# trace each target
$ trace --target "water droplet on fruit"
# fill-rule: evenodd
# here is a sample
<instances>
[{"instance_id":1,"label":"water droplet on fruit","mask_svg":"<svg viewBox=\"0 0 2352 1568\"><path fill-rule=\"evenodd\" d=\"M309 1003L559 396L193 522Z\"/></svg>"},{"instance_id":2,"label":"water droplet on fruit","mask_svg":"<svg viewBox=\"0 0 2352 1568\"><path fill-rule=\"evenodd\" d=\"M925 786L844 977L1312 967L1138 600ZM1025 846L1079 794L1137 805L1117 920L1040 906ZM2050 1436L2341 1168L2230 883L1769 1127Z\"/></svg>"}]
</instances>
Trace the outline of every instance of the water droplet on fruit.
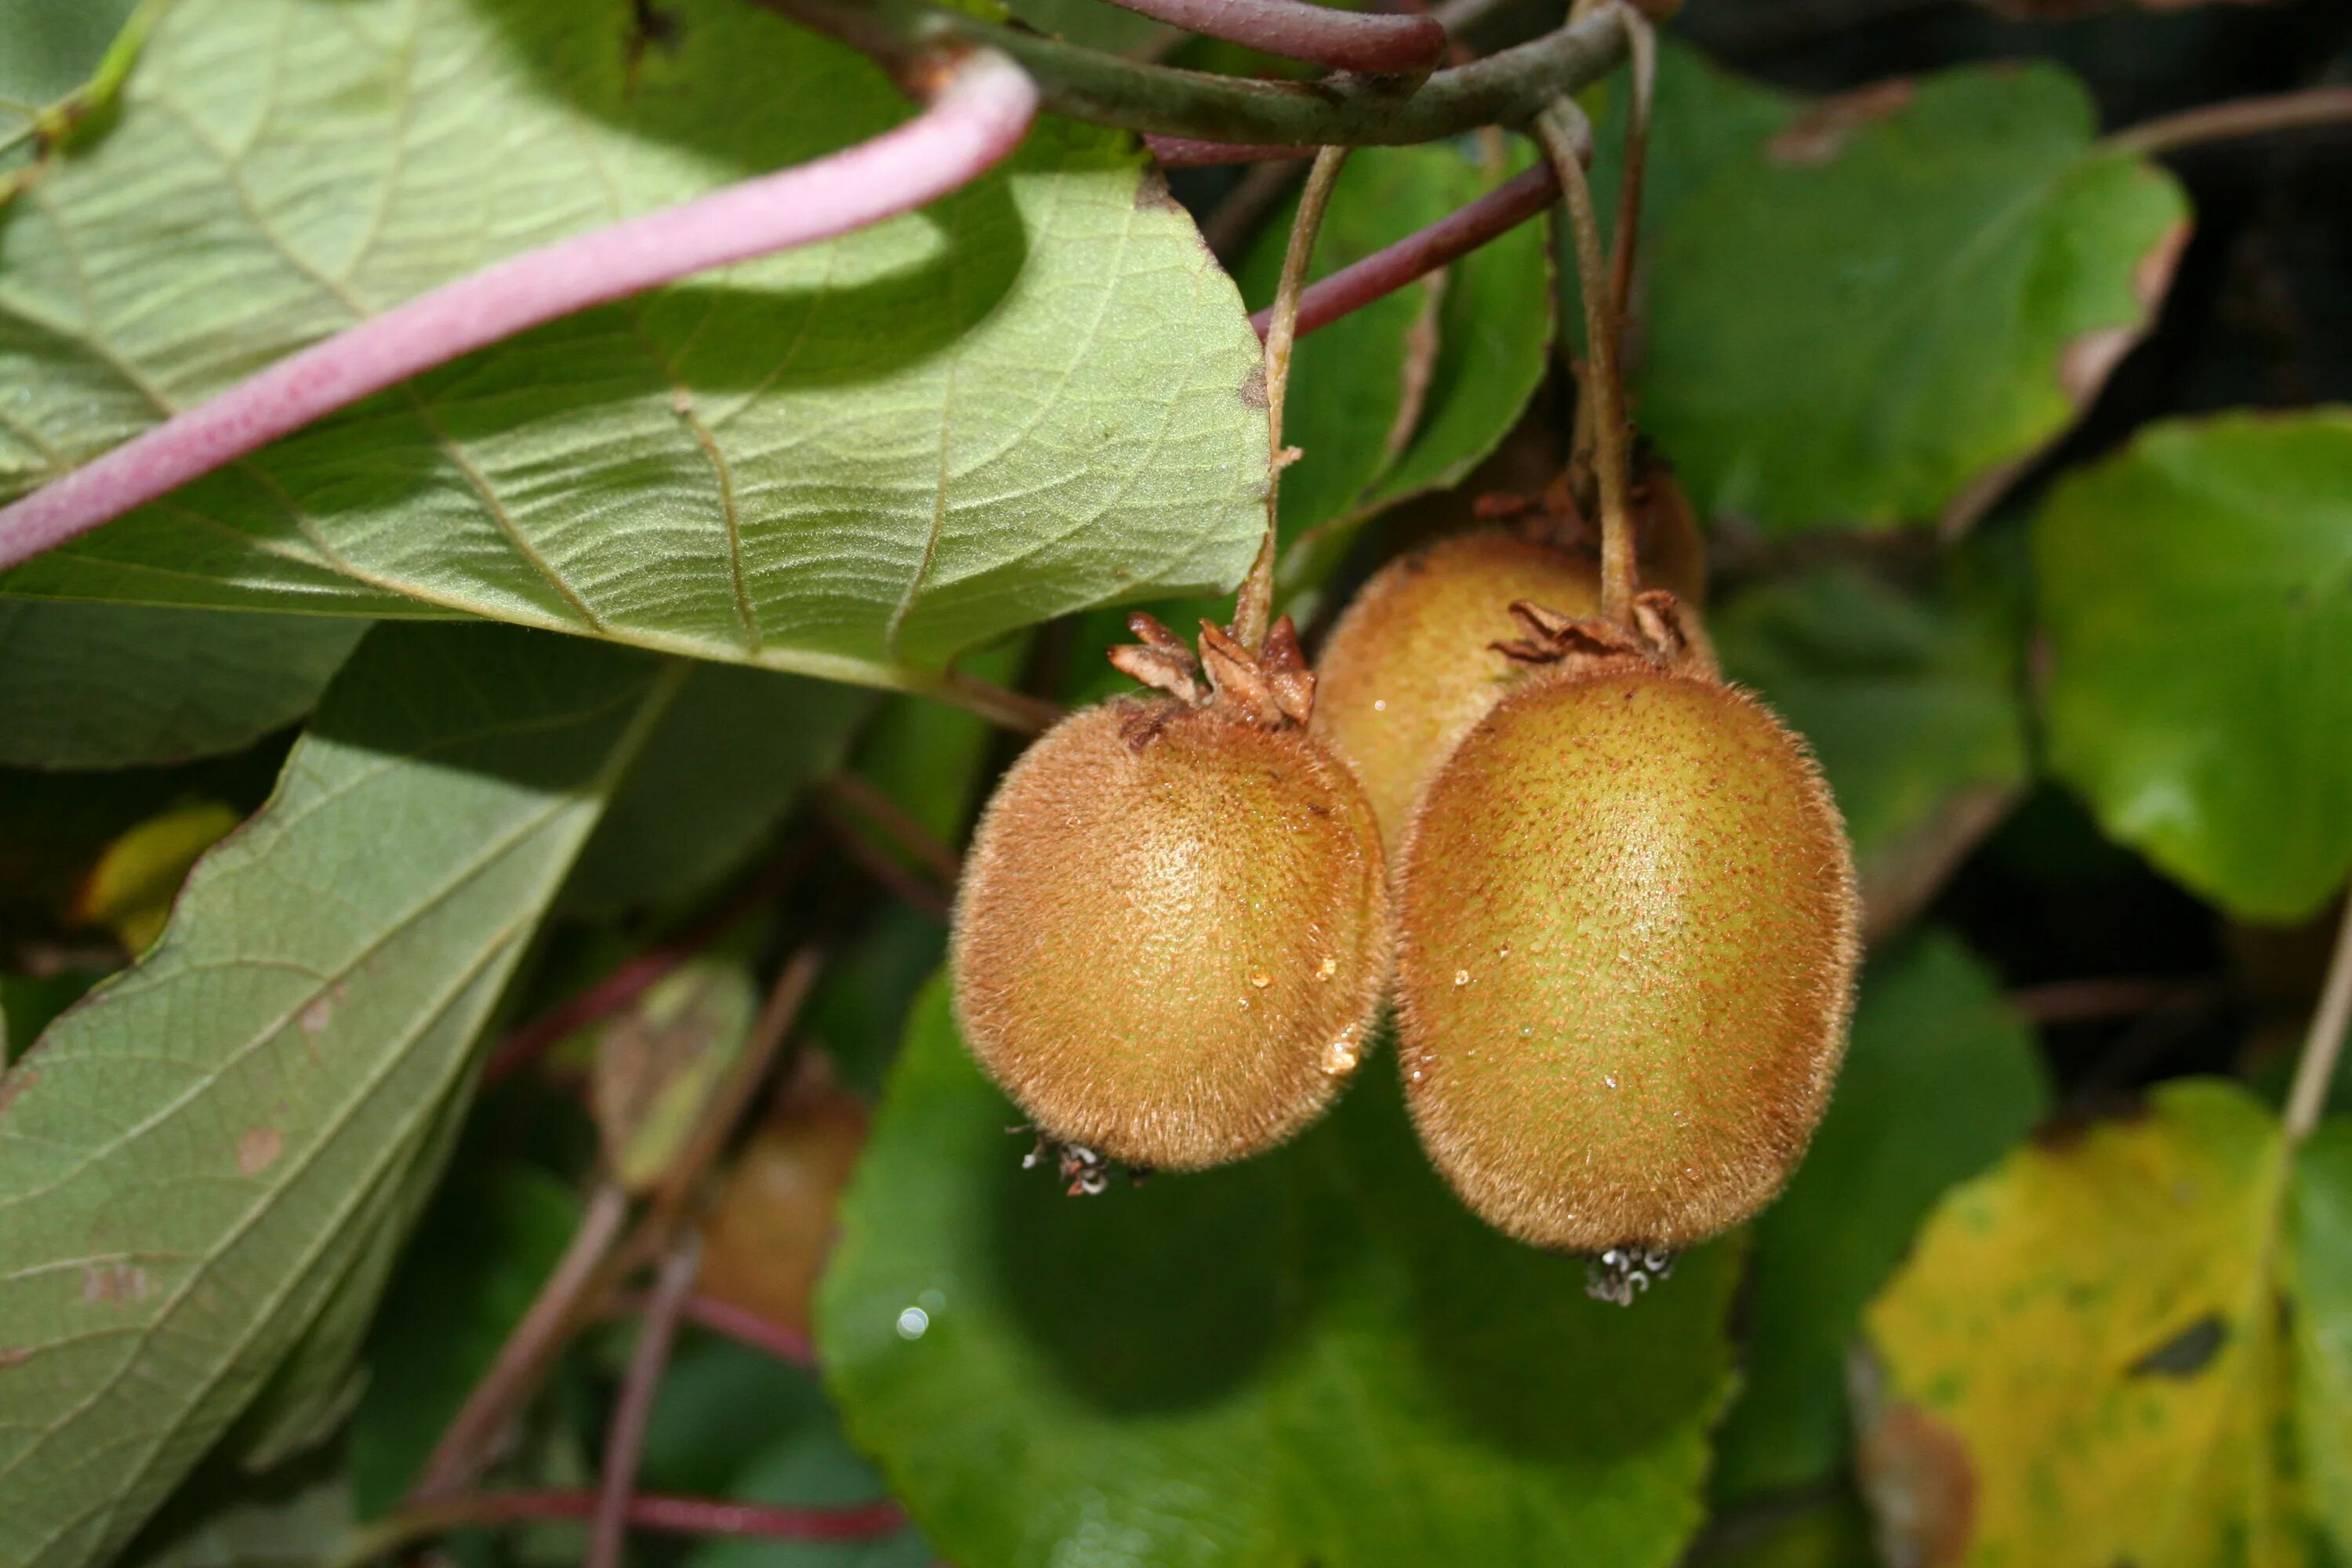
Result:
<instances>
[{"instance_id":1,"label":"water droplet on fruit","mask_svg":"<svg viewBox=\"0 0 2352 1568\"><path fill-rule=\"evenodd\" d=\"M1326 955L1317 969L1315 977L1318 982L1328 981L1338 973L1338 957Z\"/></svg>"},{"instance_id":2,"label":"water droplet on fruit","mask_svg":"<svg viewBox=\"0 0 2352 1568\"><path fill-rule=\"evenodd\" d=\"M1250 983L1254 987L1263 990L1271 985L1271 976L1264 972L1251 973Z\"/></svg>"},{"instance_id":3,"label":"water droplet on fruit","mask_svg":"<svg viewBox=\"0 0 2352 1568\"><path fill-rule=\"evenodd\" d=\"M1468 984L1471 978L1470 973L1465 969L1457 969L1453 982L1457 987Z\"/></svg>"},{"instance_id":4,"label":"water droplet on fruit","mask_svg":"<svg viewBox=\"0 0 2352 1568\"><path fill-rule=\"evenodd\" d=\"M1343 1077L1353 1072L1361 1060L1361 1037L1358 1026L1349 1025L1326 1047L1319 1063L1320 1068L1327 1076Z\"/></svg>"}]
</instances>

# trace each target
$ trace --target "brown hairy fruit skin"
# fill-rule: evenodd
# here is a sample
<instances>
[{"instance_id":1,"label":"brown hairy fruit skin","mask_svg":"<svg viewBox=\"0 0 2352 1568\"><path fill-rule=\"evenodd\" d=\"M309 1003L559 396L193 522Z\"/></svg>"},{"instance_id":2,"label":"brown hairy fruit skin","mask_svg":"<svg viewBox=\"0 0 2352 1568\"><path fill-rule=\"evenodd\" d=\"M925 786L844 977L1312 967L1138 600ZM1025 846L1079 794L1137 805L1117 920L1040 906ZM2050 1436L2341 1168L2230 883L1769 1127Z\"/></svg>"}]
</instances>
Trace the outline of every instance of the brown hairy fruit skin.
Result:
<instances>
[{"instance_id":1,"label":"brown hairy fruit skin","mask_svg":"<svg viewBox=\"0 0 2352 1568\"><path fill-rule=\"evenodd\" d=\"M1566 1251L1671 1251L1748 1219L1775 1196L1810 1142L1843 1051L1859 942L1854 871L1843 822L1807 750L1766 708L1706 674L1607 655L1532 677L1497 704L1464 741L1422 798L1401 858L1398 964L1400 1048L1413 1119L1433 1161L1475 1212L1516 1238Z\"/></svg>"},{"instance_id":2,"label":"brown hairy fruit skin","mask_svg":"<svg viewBox=\"0 0 2352 1568\"><path fill-rule=\"evenodd\" d=\"M1318 683L1311 728L1353 767L1371 802L1386 844L1398 844L1417 794L1460 739L1524 673L1491 645L1518 629L1508 607L1514 601L1531 600L1578 616L1599 608L1598 567L1581 553L1492 528L1445 537L1389 563L1362 586L1331 632L1318 660Z\"/></svg>"},{"instance_id":3,"label":"brown hairy fruit skin","mask_svg":"<svg viewBox=\"0 0 2352 1568\"><path fill-rule=\"evenodd\" d=\"M1220 706L1139 695L1076 713L1045 734L1011 769L983 816L965 867L950 941L954 989L963 1031L973 1055L1051 1139L1141 1167L1188 1171L1239 1159L1273 1147L1316 1119L1361 1057L1386 974L1388 913L1384 864L1370 808L1346 767L1295 723L1253 722Z\"/></svg>"}]
</instances>

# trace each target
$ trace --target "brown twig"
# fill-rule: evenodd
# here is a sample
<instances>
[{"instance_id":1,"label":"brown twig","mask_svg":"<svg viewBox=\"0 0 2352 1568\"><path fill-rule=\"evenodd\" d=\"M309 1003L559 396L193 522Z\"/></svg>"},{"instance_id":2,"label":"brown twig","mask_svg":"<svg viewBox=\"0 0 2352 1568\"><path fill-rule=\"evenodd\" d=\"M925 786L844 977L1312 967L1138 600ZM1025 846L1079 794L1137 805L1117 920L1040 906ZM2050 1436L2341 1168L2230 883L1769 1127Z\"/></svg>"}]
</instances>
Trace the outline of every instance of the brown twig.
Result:
<instances>
[{"instance_id":1,"label":"brown twig","mask_svg":"<svg viewBox=\"0 0 2352 1568\"><path fill-rule=\"evenodd\" d=\"M623 1230L630 1210L627 1193L607 1181L592 1193L580 1225L560 1262L429 1455L410 1496L415 1503L431 1503L455 1495L473 1481L499 1435L535 1391L567 1340Z\"/></svg>"},{"instance_id":2,"label":"brown twig","mask_svg":"<svg viewBox=\"0 0 2352 1568\"><path fill-rule=\"evenodd\" d=\"M1410 284L1466 255L1549 208L1558 197L1558 178L1547 163L1527 170L1444 218L1313 284L1301 296L1296 332L1301 337ZM1271 326L1271 306L1252 317L1253 325L1264 339Z\"/></svg>"},{"instance_id":3,"label":"brown twig","mask_svg":"<svg viewBox=\"0 0 2352 1568\"><path fill-rule=\"evenodd\" d=\"M1122 8L1193 33L1244 46L1270 55L1342 70L1378 75L1410 75L1436 67L1448 43L1444 26L1429 16L1351 11L1292 0L1111 0Z\"/></svg>"},{"instance_id":4,"label":"brown twig","mask_svg":"<svg viewBox=\"0 0 2352 1568\"><path fill-rule=\"evenodd\" d=\"M606 1438L599 1477L598 1500L584 1568L622 1568L638 1465L664 1369L667 1365L679 1319L692 1289L702 1255L699 1237L688 1230L662 1262L620 1390Z\"/></svg>"},{"instance_id":5,"label":"brown twig","mask_svg":"<svg viewBox=\"0 0 2352 1568\"><path fill-rule=\"evenodd\" d=\"M2225 989L2219 980L2118 977L2070 980L2022 987L2009 994L2007 1001L2010 1009L2031 1023L2063 1024L2134 1016L2165 1007L2218 998Z\"/></svg>"},{"instance_id":6,"label":"brown twig","mask_svg":"<svg viewBox=\"0 0 2352 1568\"><path fill-rule=\"evenodd\" d=\"M1314 149L1270 144L1246 144L1194 138L1146 134L1142 139L1162 168L1216 166L1265 161L1300 162L1311 156Z\"/></svg>"},{"instance_id":7,"label":"brown twig","mask_svg":"<svg viewBox=\"0 0 2352 1568\"><path fill-rule=\"evenodd\" d=\"M629 1500L626 1522L635 1528L670 1533L806 1542L844 1542L877 1539L905 1528L905 1513L891 1500L835 1507L788 1507L641 1493ZM600 1499L585 1489L500 1491L460 1496L404 1509L364 1531L335 1562L338 1568L355 1568L419 1540L453 1530L555 1520L593 1519Z\"/></svg>"},{"instance_id":8,"label":"brown twig","mask_svg":"<svg viewBox=\"0 0 2352 1568\"><path fill-rule=\"evenodd\" d=\"M1269 454L1265 531L1259 552L1237 595L1232 635L1252 653L1263 647L1271 617L1275 563L1278 542L1277 513L1280 474L1288 458L1282 443L1285 403L1306 272L1336 181L1349 153L1347 147L1326 147L1318 151L1301 194L1265 340L1264 375L1269 432Z\"/></svg>"},{"instance_id":9,"label":"brown twig","mask_svg":"<svg viewBox=\"0 0 2352 1568\"><path fill-rule=\"evenodd\" d=\"M2110 151L2156 156L2216 142L2293 130L2352 127L2352 87L2329 86L2208 105L2142 122L2112 134L2104 142Z\"/></svg>"},{"instance_id":10,"label":"brown twig","mask_svg":"<svg viewBox=\"0 0 2352 1568\"><path fill-rule=\"evenodd\" d=\"M1591 142L1589 123L1572 103L1563 100L1544 110L1536 121L1536 132L1561 184L1585 320L1588 350L1582 395L1591 406L1601 525L1601 614L1621 623L1628 619L1638 583L1631 500L1631 444L1615 350L1618 331L1609 300L1610 271L1604 257L1596 206L1583 163Z\"/></svg>"}]
</instances>

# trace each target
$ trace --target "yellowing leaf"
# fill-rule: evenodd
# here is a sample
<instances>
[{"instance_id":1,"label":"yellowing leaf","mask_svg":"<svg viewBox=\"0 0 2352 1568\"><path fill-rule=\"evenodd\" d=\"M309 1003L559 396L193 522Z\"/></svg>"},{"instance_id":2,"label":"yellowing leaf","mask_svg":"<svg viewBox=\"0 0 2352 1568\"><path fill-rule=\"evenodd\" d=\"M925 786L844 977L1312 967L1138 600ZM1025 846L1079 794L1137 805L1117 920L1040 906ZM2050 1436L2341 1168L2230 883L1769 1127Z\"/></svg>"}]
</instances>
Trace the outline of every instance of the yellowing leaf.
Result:
<instances>
[{"instance_id":1,"label":"yellowing leaf","mask_svg":"<svg viewBox=\"0 0 2352 1568\"><path fill-rule=\"evenodd\" d=\"M713 959L690 963L647 991L635 1007L605 1028L598 1044L593 1078L593 1104L614 1176L633 1192L644 1192L658 1186L690 1139L746 1042L759 998L748 969L739 962Z\"/></svg>"},{"instance_id":2,"label":"yellowing leaf","mask_svg":"<svg viewBox=\"0 0 2352 1568\"><path fill-rule=\"evenodd\" d=\"M1919 1238L1914 1258L1865 1318L1873 1364L1862 1378L1863 1466L1882 1525L1920 1563L2136 1565L2140 1568L2302 1563L2305 1551L2284 1436L2288 1385L2273 1268L2288 1165L2275 1120L2236 1086L2194 1080L2158 1089L2146 1114L2026 1148L1946 1200Z\"/></svg>"},{"instance_id":3,"label":"yellowing leaf","mask_svg":"<svg viewBox=\"0 0 2352 1568\"><path fill-rule=\"evenodd\" d=\"M201 855L236 826L241 818L234 809L215 801L179 806L135 826L108 847L93 868L70 914L76 924L108 927L131 952L141 952L161 933L183 880Z\"/></svg>"}]
</instances>

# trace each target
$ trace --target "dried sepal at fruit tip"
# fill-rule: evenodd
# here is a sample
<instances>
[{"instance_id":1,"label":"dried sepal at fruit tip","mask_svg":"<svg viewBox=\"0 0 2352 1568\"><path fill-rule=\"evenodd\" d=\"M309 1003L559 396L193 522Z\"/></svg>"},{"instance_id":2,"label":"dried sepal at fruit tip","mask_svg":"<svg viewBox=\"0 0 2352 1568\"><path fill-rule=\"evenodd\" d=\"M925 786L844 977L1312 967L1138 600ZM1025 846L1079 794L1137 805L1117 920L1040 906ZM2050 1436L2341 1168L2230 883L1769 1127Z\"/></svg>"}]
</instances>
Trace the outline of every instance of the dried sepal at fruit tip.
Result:
<instances>
[{"instance_id":1,"label":"dried sepal at fruit tip","mask_svg":"<svg viewBox=\"0 0 2352 1568\"><path fill-rule=\"evenodd\" d=\"M1627 669L1645 669L1709 680L1719 679L1719 663L1700 618L1666 590L1648 590L1634 595L1626 624L1599 616L1576 616L1523 599L1509 607L1527 635L1494 644L1495 650L1522 665L1538 667L1572 678Z\"/></svg>"},{"instance_id":2,"label":"dried sepal at fruit tip","mask_svg":"<svg viewBox=\"0 0 2352 1568\"><path fill-rule=\"evenodd\" d=\"M1370 808L1347 767L1307 732L1315 687L1287 620L1254 654L1220 627L1203 625L1198 656L1156 620L1136 616L1137 644L1111 651L1112 662L1152 689L1072 715L1035 742L1011 769L983 815L959 892L950 952L959 1017L974 1057L1022 1107L1073 1192L1100 1191L1105 1163L1185 1171L1248 1156L1285 1140L1320 1114L1359 1060L1387 972L1386 870Z\"/></svg>"}]
</instances>

